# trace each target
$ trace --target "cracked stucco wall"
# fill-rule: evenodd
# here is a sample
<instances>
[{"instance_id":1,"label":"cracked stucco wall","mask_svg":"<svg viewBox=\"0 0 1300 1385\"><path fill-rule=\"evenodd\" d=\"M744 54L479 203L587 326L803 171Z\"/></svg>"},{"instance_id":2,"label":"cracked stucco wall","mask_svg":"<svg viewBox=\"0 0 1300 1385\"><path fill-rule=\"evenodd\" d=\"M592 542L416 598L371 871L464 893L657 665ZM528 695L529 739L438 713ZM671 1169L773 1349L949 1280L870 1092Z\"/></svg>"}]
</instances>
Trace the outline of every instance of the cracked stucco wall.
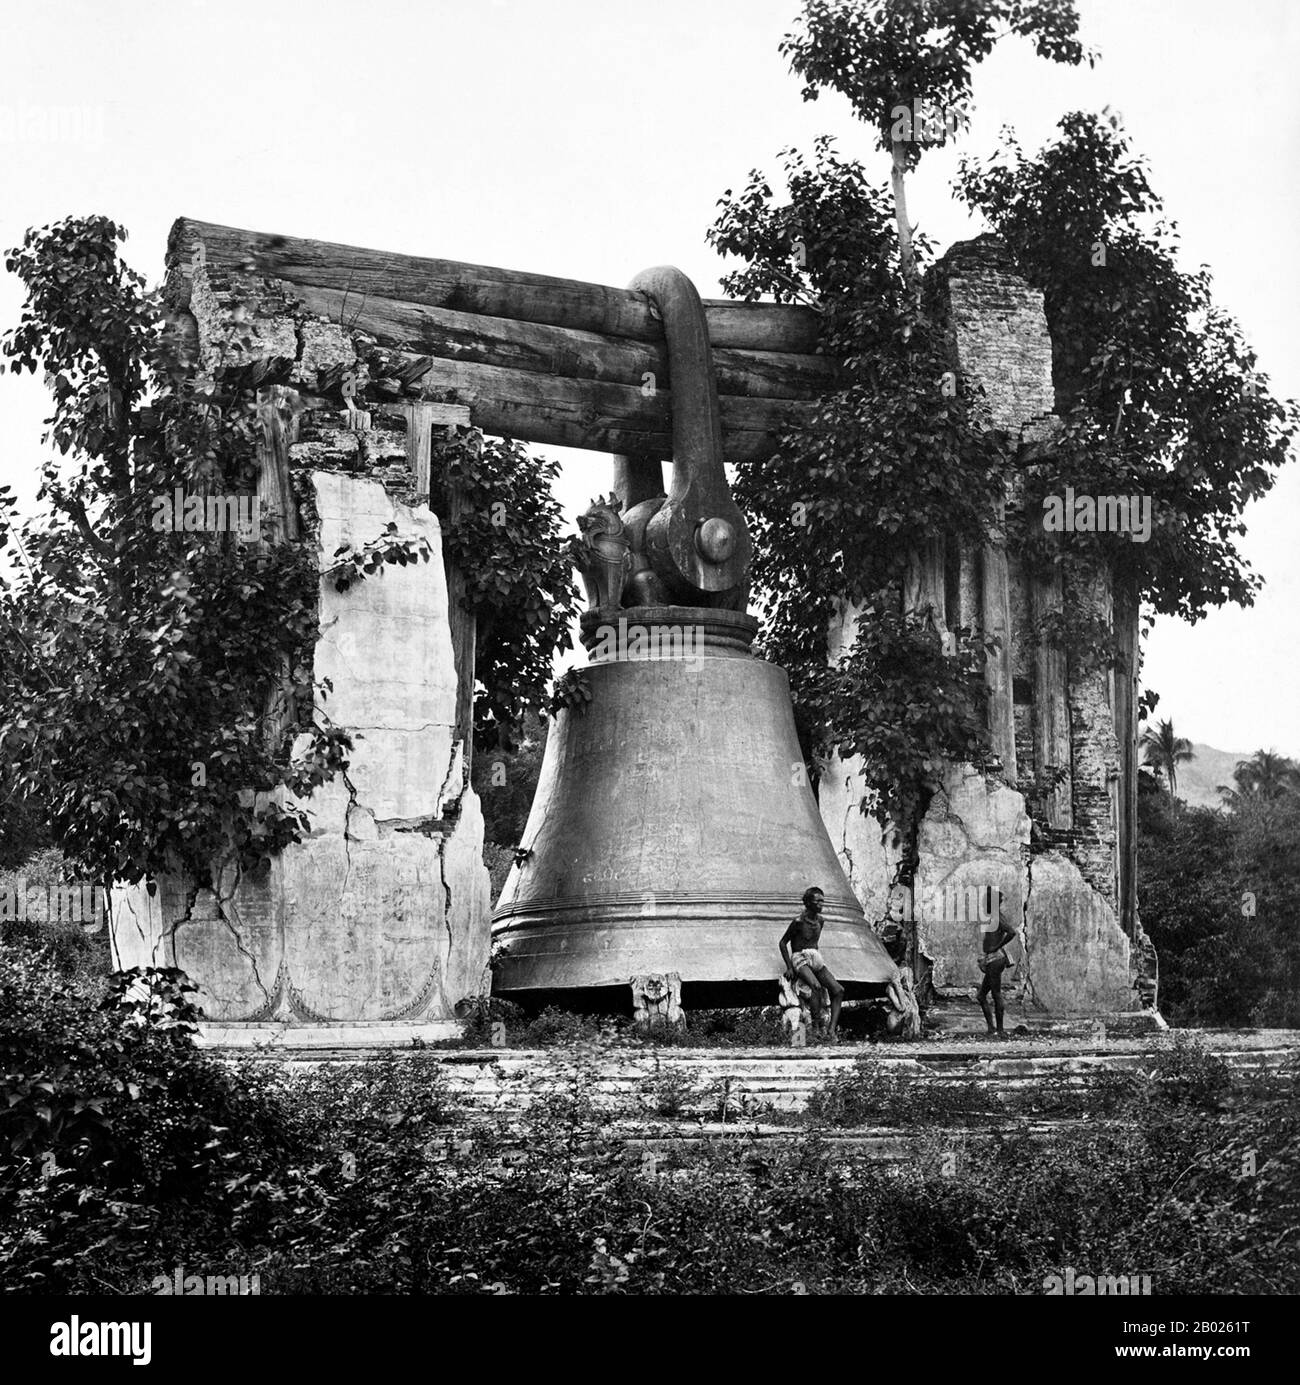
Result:
<instances>
[{"instance_id":1,"label":"cracked stucco wall","mask_svg":"<svg viewBox=\"0 0 1300 1385\"><path fill-rule=\"evenodd\" d=\"M1030 852L1030 820L1023 795L967 766L950 767L920 826L915 912L919 948L933 961L933 983L940 996L964 996L979 985L980 920L948 902L967 887L996 889L1021 940L1008 949L1017 965L1004 975L1003 989L1008 998L1060 1018L1109 1014L1136 1009L1130 970L1130 945L1109 902L1090 886L1076 864L1060 851Z\"/></svg>"},{"instance_id":2,"label":"cracked stucco wall","mask_svg":"<svg viewBox=\"0 0 1300 1385\"><path fill-rule=\"evenodd\" d=\"M817 793L819 811L850 884L869 921L879 925L889 914L891 886L897 875L901 857L901 842L893 826L882 828L874 816L862 810L863 799L874 801L874 793L863 779L863 762L860 756L843 757L832 752L820 777ZM861 608L839 600L828 630L828 656L835 663L852 647Z\"/></svg>"},{"instance_id":3,"label":"cracked stucco wall","mask_svg":"<svg viewBox=\"0 0 1300 1385\"><path fill-rule=\"evenodd\" d=\"M219 895L201 890L187 916L184 887L164 880L153 899L141 888L113 892L114 942L121 965L177 965L198 980L209 1019L220 1021L278 1020L298 1024L416 1021L452 1018L455 1002L484 990L490 940L489 874L482 863L483 821L479 801L465 779L463 745L453 739L456 686L438 520L427 508L404 505L371 478L315 469L306 475L318 523L322 567L344 541L361 547L394 521L403 535L426 537L432 549L431 561L385 569L341 594L323 579L315 677L334 683L324 711L354 737L349 770L304 800L313 825L309 837L277 858L265 883L223 878Z\"/></svg>"}]
</instances>

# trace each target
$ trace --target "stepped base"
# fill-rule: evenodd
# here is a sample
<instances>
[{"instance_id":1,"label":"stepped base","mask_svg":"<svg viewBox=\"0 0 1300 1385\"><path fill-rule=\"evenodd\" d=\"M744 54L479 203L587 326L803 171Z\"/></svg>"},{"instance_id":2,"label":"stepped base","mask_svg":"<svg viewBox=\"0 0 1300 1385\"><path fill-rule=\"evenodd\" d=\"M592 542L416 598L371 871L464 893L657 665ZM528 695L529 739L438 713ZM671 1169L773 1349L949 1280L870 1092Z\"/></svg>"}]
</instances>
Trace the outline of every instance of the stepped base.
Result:
<instances>
[{"instance_id":1,"label":"stepped base","mask_svg":"<svg viewBox=\"0 0 1300 1385\"><path fill-rule=\"evenodd\" d=\"M927 1087L983 1087L995 1102L1051 1087L1083 1091L1106 1073L1143 1071L1174 1036L1094 1040L1041 1034L998 1041L958 1035L903 1044L819 1046L806 1049L700 1049L613 1047L596 1058L593 1096L616 1121L629 1118L653 1125L643 1099L665 1075L708 1105L717 1097L742 1120L762 1120L765 1112L799 1112L830 1077L851 1072L859 1057L870 1056L886 1074ZM411 1062L437 1064L444 1074L450 1098L462 1108L461 1125L522 1109L539 1095L562 1086L570 1049L422 1049L409 1047L412 1026L406 1026L406 1046L373 1042L366 1048L347 1045L333 1030L310 1036L316 1043L298 1041L304 1031L288 1031L276 1043L220 1045L214 1035L208 1041L218 1055L306 1066L327 1062L357 1063L396 1050ZM1300 1058L1300 1030L1188 1031L1243 1077L1281 1072Z\"/></svg>"},{"instance_id":2,"label":"stepped base","mask_svg":"<svg viewBox=\"0 0 1300 1385\"><path fill-rule=\"evenodd\" d=\"M293 1055L324 1051L354 1050L362 1054L375 1051L418 1048L420 1043L431 1043L459 1038L465 1029L461 1021L444 1020L412 1024L295 1025L286 1023L257 1022L200 1024L199 1043L205 1048L246 1054L260 1050Z\"/></svg>"},{"instance_id":3,"label":"stepped base","mask_svg":"<svg viewBox=\"0 0 1300 1385\"><path fill-rule=\"evenodd\" d=\"M1158 1011L1149 1009L1071 1017L1051 1015L1020 1004L1008 1003L1005 1008L1004 1025L1007 1032L1091 1039L1102 1043L1109 1038L1128 1038L1154 1035L1168 1031L1169 1026ZM965 995L943 999L924 1011L925 1036L971 1035L980 1036L987 1034L987 1023L977 1002Z\"/></svg>"}]
</instances>

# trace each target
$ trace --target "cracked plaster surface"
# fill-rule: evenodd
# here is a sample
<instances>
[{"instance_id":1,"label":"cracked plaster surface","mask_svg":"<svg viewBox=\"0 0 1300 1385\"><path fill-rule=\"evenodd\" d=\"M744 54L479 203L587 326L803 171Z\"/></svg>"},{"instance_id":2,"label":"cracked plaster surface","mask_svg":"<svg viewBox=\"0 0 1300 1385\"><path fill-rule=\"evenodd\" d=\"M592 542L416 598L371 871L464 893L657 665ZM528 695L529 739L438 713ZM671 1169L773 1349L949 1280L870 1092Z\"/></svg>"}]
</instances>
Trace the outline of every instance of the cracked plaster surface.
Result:
<instances>
[{"instance_id":1,"label":"cracked plaster surface","mask_svg":"<svg viewBox=\"0 0 1300 1385\"><path fill-rule=\"evenodd\" d=\"M332 679L335 691L324 706L331 720L354 734L349 769L301 801L312 822L309 836L276 859L266 882L222 878L220 897L202 889L188 911L178 882L163 881L154 899L141 887L114 891L114 944L123 965L179 965L199 980L209 1020L230 1021L275 1018L346 1023L449 1018L457 1001L482 989L489 948L489 879L482 861L483 823L479 800L465 780L463 747L452 735L456 686L437 518L401 505L372 480L315 471L312 476L324 567L343 541L361 546L394 521L401 532L429 539L432 559L405 567L391 566L340 595L326 577L321 590L322 635L317 648L316 677Z\"/></svg>"}]
</instances>

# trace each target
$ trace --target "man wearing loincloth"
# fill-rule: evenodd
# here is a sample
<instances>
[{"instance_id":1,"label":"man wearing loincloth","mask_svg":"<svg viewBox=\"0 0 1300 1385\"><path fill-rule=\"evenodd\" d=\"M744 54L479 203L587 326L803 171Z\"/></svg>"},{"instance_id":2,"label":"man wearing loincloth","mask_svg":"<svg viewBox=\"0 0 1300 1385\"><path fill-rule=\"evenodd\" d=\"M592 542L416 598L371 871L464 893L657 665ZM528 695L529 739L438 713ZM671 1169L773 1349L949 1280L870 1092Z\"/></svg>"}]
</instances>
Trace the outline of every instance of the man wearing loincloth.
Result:
<instances>
[{"instance_id":1,"label":"man wearing loincloth","mask_svg":"<svg viewBox=\"0 0 1300 1385\"><path fill-rule=\"evenodd\" d=\"M1004 971L1013 964L1006 951L1006 946L1016 935L1016 930L1007 920L1003 904L999 901L998 921L995 927L982 932L982 952L976 961L984 976L976 996L984 1015L989 1033L1004 1037L1004 1007L1001 989L1001 979ZM991 1012L989 1001L991 996L993 1005Z\"/></svg>"},{"instance_id":2,"label":"man wearing loincloth","mask_svg":"<svg viewBox=\"0 0 1300 1385\"><path fill-rule=\"evenodd\" d=\"M838 1039L837 1027L844 989L828 968L818 948L823 926L821 915L825 892L812 886L802 896L804 911L793 920L780 940L780 949L787 975L792 981L797 977L813 988L823 988L830 998L831 1006L828 1036L833 1043Z\"/></svg>"}]
</instances>

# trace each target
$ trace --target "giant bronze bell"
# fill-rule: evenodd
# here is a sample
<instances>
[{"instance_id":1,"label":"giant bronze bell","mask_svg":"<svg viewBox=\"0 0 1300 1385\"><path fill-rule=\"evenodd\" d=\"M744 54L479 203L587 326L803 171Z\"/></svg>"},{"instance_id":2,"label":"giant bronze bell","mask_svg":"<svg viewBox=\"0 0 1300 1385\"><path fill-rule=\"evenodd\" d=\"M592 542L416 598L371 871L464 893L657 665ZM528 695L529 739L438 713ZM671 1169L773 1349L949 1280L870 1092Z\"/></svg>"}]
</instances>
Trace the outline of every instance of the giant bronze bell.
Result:
<instances>
[{"instance_id":1,"label":"giant bronze bell","mask_svg":"<svg viewBox=\"0 0 1300 1385\"><path fill-rule=\"evenodd\" d=\"M493 933L499 948L494 990L521 1000L607 1005L637 977L679 975L686 1005L738 1005L776 1002L782 965L777 943L810 884L826 891L821 952L850 997L880 994L897 970L867 923L838 862L804 773L784 670L751 656L757 621L746 613L751 539L725 480L717 394L703 308L691 282L678 269L657 268L638 276L629 287L647 294L665 322L673 405L673 481L665 497L658 460L616 458L614 493L582 515L573 551L592 606L581 621L590 701L560 711L549 733L541 775L519 855L494 912Z\"/></svg>"}]
</instances>

